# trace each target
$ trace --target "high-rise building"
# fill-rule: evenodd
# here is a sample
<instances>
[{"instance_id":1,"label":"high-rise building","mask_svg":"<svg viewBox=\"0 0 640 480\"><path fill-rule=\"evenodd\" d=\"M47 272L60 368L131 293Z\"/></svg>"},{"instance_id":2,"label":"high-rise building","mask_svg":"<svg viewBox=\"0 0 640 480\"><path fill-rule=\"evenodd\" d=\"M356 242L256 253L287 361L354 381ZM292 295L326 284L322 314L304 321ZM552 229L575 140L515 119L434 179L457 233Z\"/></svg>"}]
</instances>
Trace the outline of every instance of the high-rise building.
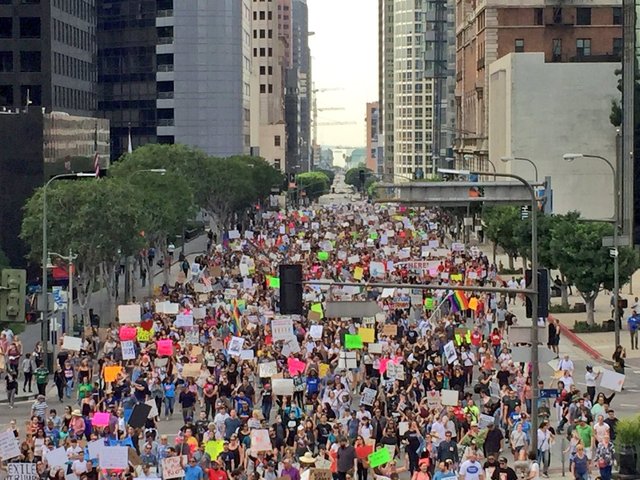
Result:
<instances>
[{"instance_id":1,"label":"high-rise building","mask_svg":"<svg viewBox=\"0 0 640 480\"><path fill-rule=\"evenodd\" d=\"M128 129L130 123L133 147L156 140L160 143L182 143L199 148L209 154L221 156L250 153L250 92L252 60L251 39L251 0L193 2L166 0L125 0L118 2L99 0L99 46L101 110L113 123L115 131L112 157L118 158L128 147ZM117 51L122 51L122 59L117 56Z\"/></svg>"},{"instance_id":2,"label":"high-rise building","mask_svg":"<svg viewBox=\"0 0 640 480\"><path fill-rule=\"evenodd\" d=\"M286 70L285 87L285 118L287 133L286 172L297 172L306 171L311 168L311 106L312 102L311 63L310 50L308 44L308 9L306 0L291 0L289 5L285 2L281 2L278 13L279 19L283 24L290 22L291 67Z\"/></svg>"},{"instance_id":3,"label":"high-rise building","mask_svg":"<svg viewBox=\"0 0 640 480\"><path fill-rule=\"evenodd\" d=\"M466 0L456 0L456 105L457 127L456 152L460 167L486 170L489 166L487 161L489 152L488 128L489 82L489 67L495 61L510 53L531 52L543 52L545 62L607 62L620 61L622 50L622 17L621 0L584 0L567 3L550 3L543 0L517 0L506 3L500 0L489 0L482 2Z\"/></svg>"},{"instance_id":4,"label":"high-rise building","mask_svg":"<svg viewBox=\"0 0 640 480\"><path fill-rule=\"evenodd\" d=\"M74 114L88 116L93 115L96 109L96 93L95 89L96 71L94 60L96 48L95 29L95 0L70 1L56 0L1 0L0 5L0 107L42 106L48 111L60 110Z\"/></svg>"},{"instance_id":5,"label":"high-rise building","mask_svg":"<svg viewBox=\"0 0 640 480\"><path fill-rule=\"evenodd\" d=\"M384 168L385 180L397 180L435 175L441 156L447 156L451 135L451 97L453 72L449 51L452 38L447 32L451 23L450 4L445 0L381 0L379 4L379 32L379 78L381 121L383 134Z\"/></svg>"},{"instance_id":6,"label":"high-rise building","mask_svg":"<svg viewBox=\"0 0 640 480\"><path fill-rule=\"evenodd\" d=\"M284 99L285 45L286 39L279 36L279 29L282 23L278 18L278 4L272 1L266 2L253 0L252 5L252 79L251 94L253 98L251 115L252 123L257 123L252 128L252 146L257 139L258 153L277 169L284 169L285 165L286 139L286 126L284 120Z\"/></svg>"},{"instance_id":7,"label":"high-rise building","mask_svg":"<svg viewBox=\"0 0 640 480\"><path fill-rule=\"evenodd\" d=\"M378 158L379 128L379 106L378 102L371 102L366 104L366 115L365 119L366 127L366 167L375 173L381 175L383 174L383 168L382 159Z\"/></svg>"}]
</instances>

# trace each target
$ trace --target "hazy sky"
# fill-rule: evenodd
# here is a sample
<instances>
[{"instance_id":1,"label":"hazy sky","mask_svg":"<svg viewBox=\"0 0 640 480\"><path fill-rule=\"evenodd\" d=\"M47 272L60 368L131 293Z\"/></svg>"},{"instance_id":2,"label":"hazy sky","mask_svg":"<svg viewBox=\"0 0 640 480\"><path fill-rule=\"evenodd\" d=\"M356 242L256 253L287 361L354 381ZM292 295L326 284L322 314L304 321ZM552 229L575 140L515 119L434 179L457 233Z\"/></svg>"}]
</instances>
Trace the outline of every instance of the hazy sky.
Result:
<instances>
[{"instance_id":1,"label":"hazy sky","mask_svg":"<svg viewBox=\"0 0 640 480\"><path fill-rule=\"evenodd\" d=\"M377 33L378 27L377 0L308 0L309 16L309 31L316 33L309 38L312 60L312 79L317 89L328 88L341 88L335 91L317 92L318 109L342 106L345 110L318 112L318 123L337 121L357 122L353 125L325 126L318 127L319 143L324 145L365 146L365 114L367 102L377 101L378 95L377 62Z\"/></svg>"}]
</instances>

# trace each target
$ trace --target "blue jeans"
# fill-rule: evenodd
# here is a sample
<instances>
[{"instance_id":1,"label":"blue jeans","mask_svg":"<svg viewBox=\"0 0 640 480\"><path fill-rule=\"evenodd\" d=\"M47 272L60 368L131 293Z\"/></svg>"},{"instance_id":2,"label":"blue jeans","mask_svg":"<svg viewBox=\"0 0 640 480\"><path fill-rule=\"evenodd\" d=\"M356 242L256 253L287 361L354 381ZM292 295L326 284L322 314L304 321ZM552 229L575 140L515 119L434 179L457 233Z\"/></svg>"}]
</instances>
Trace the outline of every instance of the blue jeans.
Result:
<instances>
[{"instance_id":1,"label":"blue jeans","mask_svg":"<svg viewBox=\"0 0 640 480\"><path fill-rule=\"evenodd\" d=\"M261 408L262 414L267 423L269 422L270 414L272 407L272 402L263 402Z\"/></svg>"},{"instance_id":2,"label":"blue jeans","mask_svg":"<svg viewBox=\"0 0 640 480\"><path fill-rule=\"evenodd\" d=\"M538 463L540 467L542 473L547 474L549 469L551 453L550 450L544 451L542 451L538 449L537 458Z\"/></svg>"},{"instance_id":3,"label":"blue jeans","mask_svg":"<svg viewBox=\"0 0 640 480\"><path fill-rule=\"evenodd\" d=\"M164 417L167 417L174 412L175 398L176 397L164 397L165 413Z\"/></svg>"},{"instance_id":4,"label":"blue jeans","mask_svg":"<svg viewBox=\"0 0 640 480\"><path fill-rule=\"evenodd\" d=\"M589 476L588 473L583 473L585 474L574 474L575 480L589 480Z\"/></svg>"},{"instance_id":5,"label":"blue jeans","mask_svg":"<svg viewBox=\"0 0 640 480\"><path fill-rule=\"evenodd\" d=\"M74 382L73 379L70 379L66 381L65 388L65 395L67 398L71 398L71 394L72 396Z\"/></svg>"},{"instance_id":6,"label":"blue jeans","mask_svg":"<svg viewBox=\"0 0 640 480\"><path fill-rule=\"evenodd\" d=\"M612 474L612 466L611 464L607 466L599 468L601 480L611 480Z\"/></svg>"}]
</instances>

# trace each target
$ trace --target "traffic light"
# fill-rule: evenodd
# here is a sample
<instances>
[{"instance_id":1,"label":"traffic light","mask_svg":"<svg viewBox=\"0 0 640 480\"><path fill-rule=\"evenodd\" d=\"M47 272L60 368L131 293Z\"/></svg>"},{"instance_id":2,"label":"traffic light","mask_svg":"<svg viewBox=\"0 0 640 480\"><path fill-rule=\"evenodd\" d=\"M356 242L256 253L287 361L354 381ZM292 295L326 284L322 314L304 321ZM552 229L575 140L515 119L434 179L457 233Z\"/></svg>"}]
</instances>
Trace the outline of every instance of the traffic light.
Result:
<instances>
[{"instance_id":1,"label":"traffic light","mask_svg":"<svg viewBox=\"0 0 640 480\"><path fill-rule=\"evenodd\" d=\"M26 279L26 271L17 269L3 269L1 275L0 298L0 321L25 321Z\"/></svg>"},{"instance_id":2,"label":"traffic light","mask_svg":"<svg viewBox=\"0 0 640 480\"><path fill-rule=\"evenodd\" d=\"M550 295L549 278L549 271L546 269L538 269L538 310L537 314L538 318L547 318L549 314L549 299ZM526 297L526 318L532 318L532 302L528 295ZM532 272L530 268L525 271L525 282L528 289L531 286Z\"/></svg>"},{"instance_id":3,"label":"traffic light","mask_svg":"<svg viewBox=\"0 0 640 480\"><path fill-rule=\"evenodd\" d=\"M298 264L282 264L279 266L280 286L280 314L294 314L303 315L303 297L302 270L302 265Z\"/></svg>"},{"instance_id":4,"label":"traffic light","mask_svg":"<svg viewBox=\"0 0 640 480\"><path fill-rule=\"evenodd\" d=\"M366 179L366 173L364 169L360 169L359 171L359 175L360 189L363 190L364 190L365 183Z\"/></svg>"}]
</instances>

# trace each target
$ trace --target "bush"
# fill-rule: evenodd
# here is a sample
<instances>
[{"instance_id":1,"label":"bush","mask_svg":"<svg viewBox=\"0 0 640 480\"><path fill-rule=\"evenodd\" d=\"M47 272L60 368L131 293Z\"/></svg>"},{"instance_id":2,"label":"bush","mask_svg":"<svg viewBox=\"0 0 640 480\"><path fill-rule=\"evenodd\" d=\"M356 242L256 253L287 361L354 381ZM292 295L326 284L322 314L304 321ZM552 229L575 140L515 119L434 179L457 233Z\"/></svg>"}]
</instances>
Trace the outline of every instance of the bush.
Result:
<instances>
[{"instance_id":1,"label":"bush","mask_svg":"<svg viewBox=\"0 0 640 480\"><path fill-rule=\"evenodd\" d=\"M549 307L549 312L552 313L560 314L567 313L571 313L575 310L571 307L566 307L560 304L551 304Z\"/></svg>"},{"instance_id":2,"label":"bush","mask_svg":"<svg viewBox=\"0 0 640 480\"><path fill-rule=\"evenodd\" d=\"M523 272L522 268L510 269L508 268L504 268L500 270L499 274L502 275L523 275Z\"/></svg>"},{"instance_id":3,"label":"bush","mask_svg":"<svg viewBox=\"0 0 640 480\"><path fill-rule=\"evenodd\" d=\"M640 446L640 416L636 416L634 417L620 419L617 424L615 430L616 433L615 446L619 452L623 446Z\"/></svg>"},{"instance_id":4,"label":"bush","mask_svg":"<svg viewBox=\"0 0 640 480\"><path fill-rule=\"evenodd\" d=\"M613 331L614 327L613 322L606 321L601 324L597 324L591 325L585 321L575 321L572 330L575 333L588 333L609 332Z\"/></svg>"}]
</instances>

